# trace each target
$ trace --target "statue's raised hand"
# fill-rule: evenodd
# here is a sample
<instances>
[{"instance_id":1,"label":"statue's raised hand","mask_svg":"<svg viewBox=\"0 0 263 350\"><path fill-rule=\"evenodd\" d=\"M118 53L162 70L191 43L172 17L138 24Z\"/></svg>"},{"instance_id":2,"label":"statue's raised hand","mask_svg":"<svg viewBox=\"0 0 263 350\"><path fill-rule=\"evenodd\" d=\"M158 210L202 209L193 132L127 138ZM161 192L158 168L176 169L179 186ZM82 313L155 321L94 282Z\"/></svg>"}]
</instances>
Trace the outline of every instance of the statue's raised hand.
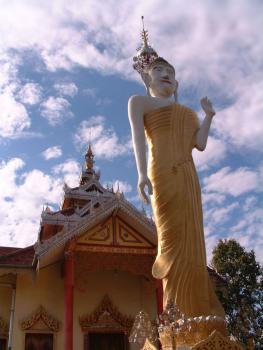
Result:
<instances>
[{"instance_id":1,"label":"statue's raised hand","mask_svg":"<svg viewBox=\"0 0 263 350\"><path fill-rule=\"evenodd\" d=\"M201 106L207 116L212 117L213 117L216 113L211 102L207 97L203 97L200 101Z\"/></svg>"},{"instance_id":2,"label":"statue's raised hand","mask_svg":"<svg viewBox=\"0 0 263 350\"><path fill-rule=\"evenodd\" d=\"M139 178L138 185L138 190L140 197L146 205L150 203L150 200L148 196L146 195L145 190L145 186L147 186L148 190L148 194L151 195L152 195L153 191L152 185L150 180L147 176L145 177Z\"/></svg>"}]
</instances>

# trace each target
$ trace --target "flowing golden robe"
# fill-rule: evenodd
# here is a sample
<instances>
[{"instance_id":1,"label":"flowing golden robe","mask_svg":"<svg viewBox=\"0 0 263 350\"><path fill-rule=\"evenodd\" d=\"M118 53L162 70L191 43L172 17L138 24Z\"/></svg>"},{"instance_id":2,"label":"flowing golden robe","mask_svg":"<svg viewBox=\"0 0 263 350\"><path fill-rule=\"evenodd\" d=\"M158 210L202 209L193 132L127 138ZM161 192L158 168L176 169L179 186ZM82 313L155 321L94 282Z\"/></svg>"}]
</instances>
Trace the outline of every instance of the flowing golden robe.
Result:
<instances>
[{"instance_id":1,"label":"flowing golden robe","mask_svg":"<svg viewBox=\"0 0 263 350\"><path fill-rule=\"evenodd\" d=\"M149 165L148 174L153 186L152 204L158 235L158 253L152 271L154 277L163 280L164 294L164 305L169 300L174 301L182 313L190 317L213 315L224 316L224 311L215 294L207 271L205 246L203 228L203 221L200 186L191 154L194 146L196 133L199 128L199 122L195 113L190 109L178 104L168 106L157 109L144 115L144 121L149 148Z\"/></svg>"}]
</instances>

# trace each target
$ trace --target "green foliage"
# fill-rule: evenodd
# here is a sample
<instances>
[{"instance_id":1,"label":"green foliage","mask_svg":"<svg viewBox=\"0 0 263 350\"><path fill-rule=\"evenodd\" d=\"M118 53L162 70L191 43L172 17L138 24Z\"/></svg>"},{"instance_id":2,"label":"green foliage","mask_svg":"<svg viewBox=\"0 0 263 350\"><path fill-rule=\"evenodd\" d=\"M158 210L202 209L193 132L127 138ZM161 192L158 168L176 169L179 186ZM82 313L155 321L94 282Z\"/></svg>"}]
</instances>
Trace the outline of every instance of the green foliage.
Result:
<instances>
[{"instance_id":1,"label":"green foliage","mask_svg":"<svg viewBox=\"0 0 263 350\"><path fill-rule=\"evenodd\" d=\"M247 347L250 337L254 339L257 349L263 349L263 280L262 267L256 262L255 255L253 250L248 252L236 241L232 240L220 240L218 244L213 251L212 266L227 282L226 292L219 292L218 296L225 310L228 327L229 332Z\"/></svg>"}]
</instances>

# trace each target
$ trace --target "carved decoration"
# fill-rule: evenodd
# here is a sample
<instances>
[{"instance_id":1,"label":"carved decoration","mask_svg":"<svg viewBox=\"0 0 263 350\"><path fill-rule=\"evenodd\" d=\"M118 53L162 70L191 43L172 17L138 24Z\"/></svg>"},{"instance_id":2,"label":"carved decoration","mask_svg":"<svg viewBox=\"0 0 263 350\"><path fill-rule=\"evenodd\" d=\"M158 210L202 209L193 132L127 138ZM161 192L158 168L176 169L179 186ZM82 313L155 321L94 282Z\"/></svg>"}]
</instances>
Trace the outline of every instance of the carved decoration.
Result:
<instances>
[{"instance_id":1,"label":"carved decoration","mask_svg":"<svg viewBox=\"0 0 263 350\"><path fill-rule=\"evenodd\" d=\"M150 242L138 232L124 222L118 218L116 220L116 240L117 245L122 246L138 247L145 248L153 248L156 246Z\"/></svg>"},{"instance_id":2,"label":"carved decoration","mask_svg":"<svg viewBox=\"0 0 263 350\"><path fill-rule=\"evenodd\" d=\"M143 348L140 350L157 350L157 348L147 339L149 338L146 338Z\"/></svg>"},{"instance_id":3,"label":"carved decoration","mask_svg":"<svg viewBox=\"0 0 263 350\"><path fill-rule=\"evenodd\" d=\"M112 246L108 246L100 245L102 246L97 245L91 246L93 245L86 245L82 244L84 245L77 245L76 251L89 252L100 252L104 253L123 254L132 254L145 255L149 255L156 256L156 248L140 248L128 247Z\"/></svg>"},{"instance_id":4,"label":"carved decoration","mask_svg":"<svg viewBox=\"0 0 263 350\"><path fill-rule=\"evenodd\" d=\"M208 338L191 347L191 350L241 350L245 350L242 346L235 342L229 339L228 337L224 336L219 332L215 330L212 333Z\"/></svg>"},{"instance_id":5,"label":"carved decoration","mask_svg":"<svg viewBox=\"0 0 263 350\"><path fill-rule=\"evenodd\" d=\"M47 312L41 304L39 308L28 317L21 321L21 327L23 331L25 331L33 328L35 324L37 324L41 319L47 327L53 332L58 332L59 330L59 321L47 313Z\"/></svg>"},{"instance_id":6,"label":"carved decoration","mask_svg":"<svg viewBox=\"0 0 263 350\"><path fill-rule=\"evenodd\" d=\"M88 232L80 237L77 242L79 246L84 244L87 245L112 245L113 243L113 236L112 219L108 219L107 222L102 225L99 225L92 229Z\"/></svg>"},{"instance_id":7,"label":"carved decoration","mask_svg":"<svg viewBox=\"0 0 263 350\"><path fill-rule=\"evenodd\" d=\"M1 317L0 318L0 334L4 334L8 333L8 325L6 321Z\"/></svg>"},{"instance_id":8,"label":"carved decoration","mask_svg":"<svg viewBox=\"0 0 263 350\"><path fill-rule=\"evenodd\" d=\"M133 317L124 315L120 313L116 306L115 307L109 297L105 295L98 307L94 311L93 313L84 315L79 318L79 322L83 332L87 332L96 330L96 331L100 330L105 331L121 331L128 335L132 327L134 321Z\"/></svg>"}]
</instances>

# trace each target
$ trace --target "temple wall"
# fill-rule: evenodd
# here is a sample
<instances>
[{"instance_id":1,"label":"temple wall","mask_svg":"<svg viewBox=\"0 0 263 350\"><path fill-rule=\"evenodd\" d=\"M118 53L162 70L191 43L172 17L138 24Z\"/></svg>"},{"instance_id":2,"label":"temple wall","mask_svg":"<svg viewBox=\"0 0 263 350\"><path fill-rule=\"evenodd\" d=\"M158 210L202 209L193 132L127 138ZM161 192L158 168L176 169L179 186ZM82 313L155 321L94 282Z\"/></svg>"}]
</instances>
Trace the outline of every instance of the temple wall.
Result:
<instances>
[{"instance_id":1,"label":"temple wall","mask_svg":"<svg viewBox=\"0 0 263 350\"><path fill-rule=\"evenodd\" d=\"M12 293L12 289L7 287L1 287L0 285L0 317L5 320L4 321L8 323L9 322L11 303Z\"/></svg>"},{"instance_id":2,"label":"temple wall","mask_svg":"<svg viewBox=\"0 0 263 350\"><path fill-rule=\"evenodd\" d=\"M27 317L36 311L39 306L42 305L48 313L60 321L63 326L55 337L55 349L63 349L63 343L64 339L63 334L64 312L64 283L61 274L60 264L56 264L43 269L42 269L36 274L31 276L29 275L19 275L17 279L16 308L14 327L13 350L20 350L24 349L25 333L20 326L20 321Z\"/></svg>"},{"instance_id":3,"label":"temple wall","mask_svg":"<svg viewBox=\"0 0 263 350\"><path fill-rule=\"evenodd\" d=\"M113 303L122 314L134 316L141 310L143 309L150 315L153 320L156 316L156 302L155 291L150 282L146 282L143 277L133 275L127 272L115 271L102 271L104 272L91 273L87 273L85 279L85 288L81 291L82 288L76 288L74 298L75 302L74 307L74 349L83 349L84 345L84 334L79 325L79 316L92 313L94 310L100 303L105 294L108 295Z\"/></svg>"},{"instance_id":4,"label":"temple wall","mask_svg":"<svg viewBox=\"0 0 263 350\"><path fill-rule=\"evenodd\" d=\"M144 309L153 320L156 316L156 303L155 290L152 282L147 282L144 277L133 275L127 272L115 271L103 271L95 273L85 273L85 283L79 288L76 284L74 295L74 349L84 349L84 335L79 324L79 317L87 313L92 313L102 300L106 293L113 303L122 314L135 316L139 310ZM61 268L59 263L40 270L38 274L20 274L17 278L17 286L15 312L13 344L13 350L24 350L25 332L21 330L20 322L35 312L41 304L49 314L61 322L61 329L55 336L55 345L54 350L58 350L63 349L64 345L64 281L61 275ZM11 289L7 288L0 288L0 316L8 321L10 312L11 298Z\"/></svg>"}]
</instances>

